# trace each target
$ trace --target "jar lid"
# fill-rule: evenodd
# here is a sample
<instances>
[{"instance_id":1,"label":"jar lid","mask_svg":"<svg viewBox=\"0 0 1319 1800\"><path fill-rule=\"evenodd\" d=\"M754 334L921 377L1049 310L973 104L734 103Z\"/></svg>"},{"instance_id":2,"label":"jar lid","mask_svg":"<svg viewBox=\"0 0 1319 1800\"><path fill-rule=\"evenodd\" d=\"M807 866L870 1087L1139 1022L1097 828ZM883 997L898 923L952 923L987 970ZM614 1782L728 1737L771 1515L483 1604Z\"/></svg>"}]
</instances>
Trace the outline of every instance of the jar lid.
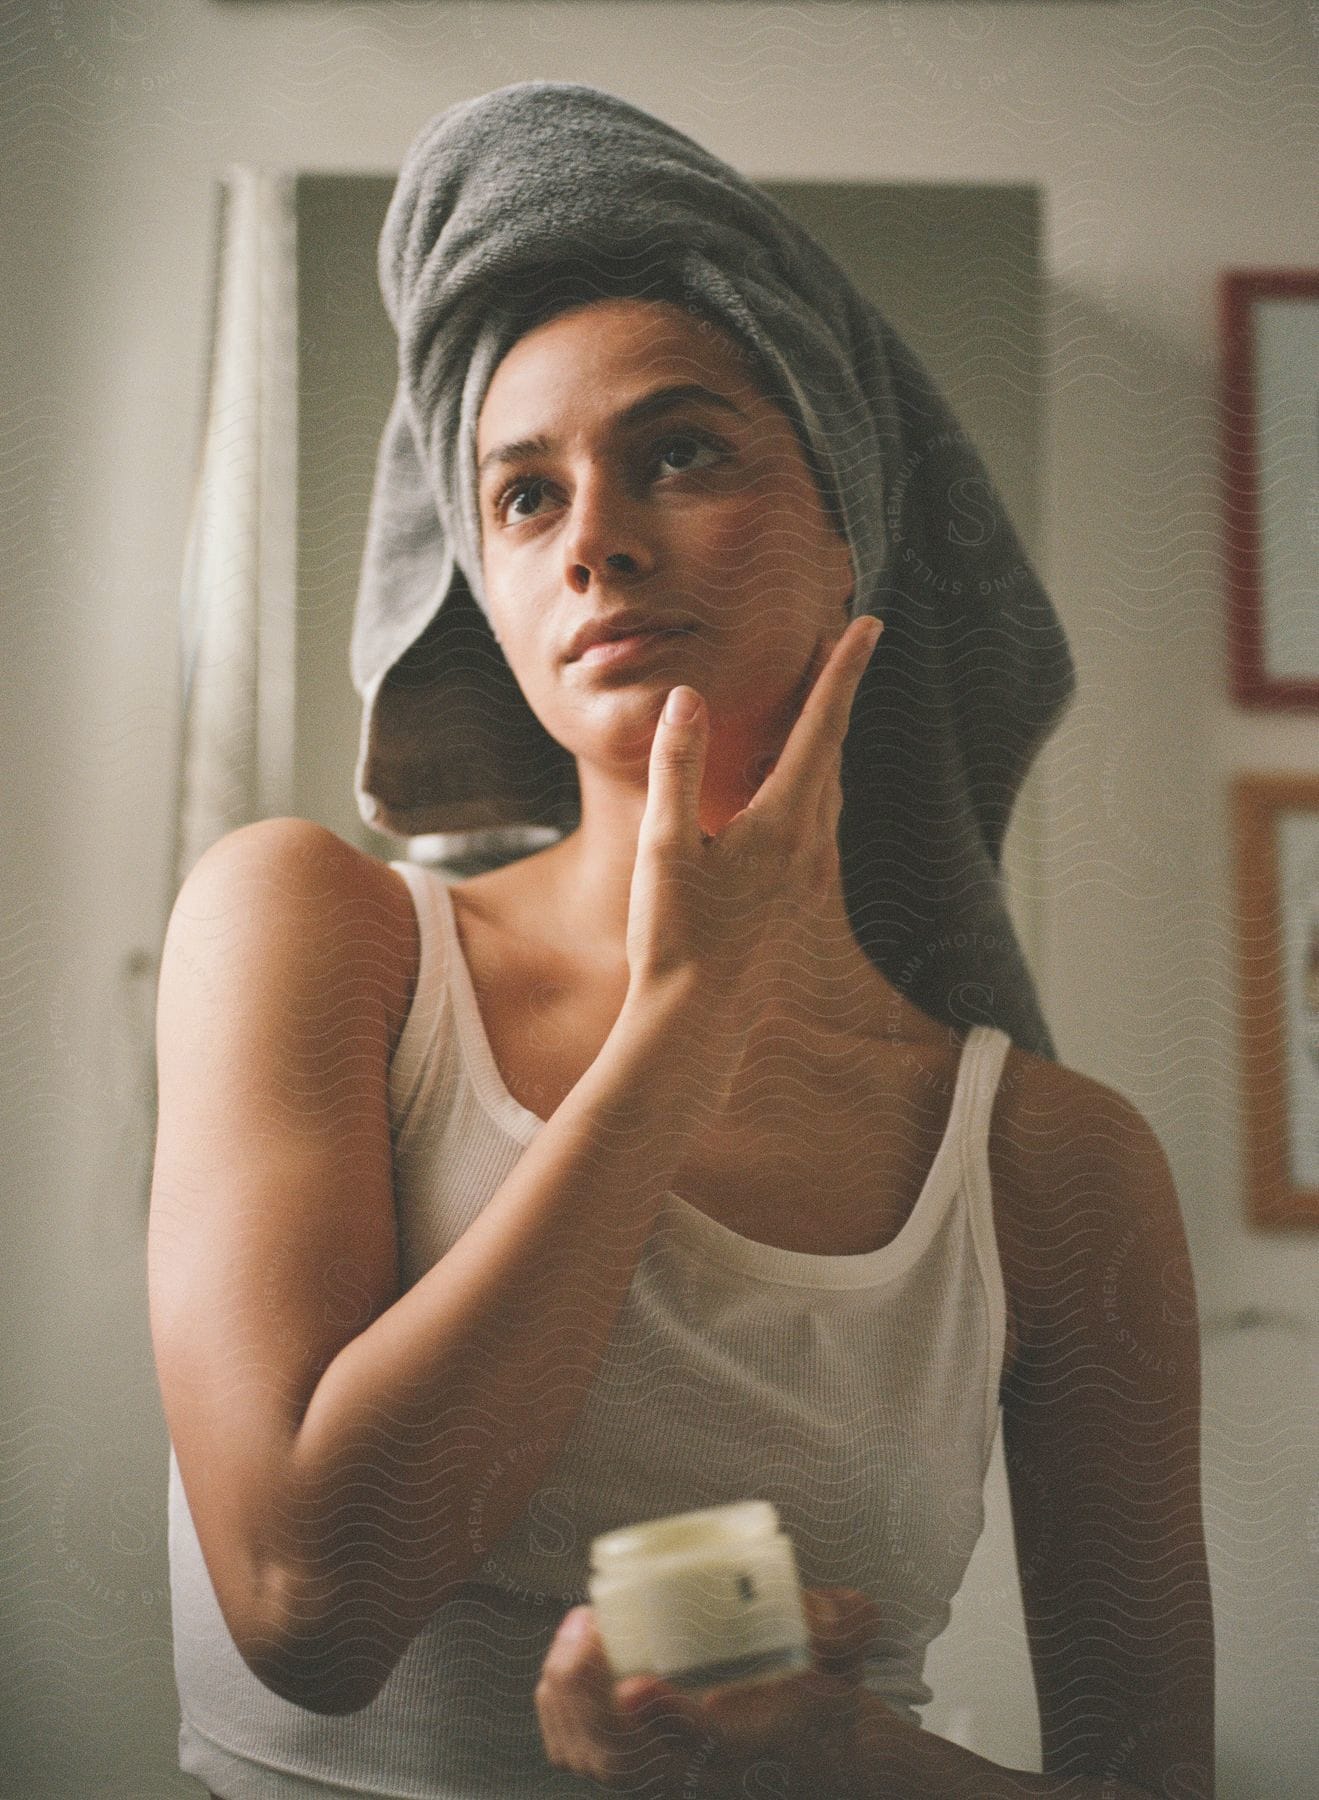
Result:
<instances>
[{"instance_id":1,"label":"jar lid","mask_svg":"<svg viewBox=\"0 0 1319 1800\"><path fill-rule=\"evenodd\" d=\"M633 1557L676 1554L698 1550L707 1550L776 1537L780 1524L775 1506L768 1501L750 1500L639 1523L598 1537L591 1544L592 1566L597 1572L614 1569Z\"/></svg>"}]
</instances>

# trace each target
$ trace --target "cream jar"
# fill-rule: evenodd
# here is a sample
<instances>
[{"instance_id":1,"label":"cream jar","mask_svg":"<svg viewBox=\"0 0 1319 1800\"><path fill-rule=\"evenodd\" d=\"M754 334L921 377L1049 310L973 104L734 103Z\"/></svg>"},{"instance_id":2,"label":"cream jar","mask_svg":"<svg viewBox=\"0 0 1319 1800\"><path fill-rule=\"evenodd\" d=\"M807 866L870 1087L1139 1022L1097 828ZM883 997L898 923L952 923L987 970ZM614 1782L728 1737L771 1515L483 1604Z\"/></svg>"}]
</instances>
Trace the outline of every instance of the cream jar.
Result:
<instances>
[{"instance_id":1,"label":"cream jar","mask_svg":"<svg viewBox=\"0 0 1319 1800\"><path fill-rule=\"evenodd\" d=\"M766 1679L811 1667L812 1655L793 1548L770 1502L751 1500L642 1523L597 1537L592 1543L589 1594L615 1679L651 1672L684 1689Z\"/></svg>"}]
</instances>

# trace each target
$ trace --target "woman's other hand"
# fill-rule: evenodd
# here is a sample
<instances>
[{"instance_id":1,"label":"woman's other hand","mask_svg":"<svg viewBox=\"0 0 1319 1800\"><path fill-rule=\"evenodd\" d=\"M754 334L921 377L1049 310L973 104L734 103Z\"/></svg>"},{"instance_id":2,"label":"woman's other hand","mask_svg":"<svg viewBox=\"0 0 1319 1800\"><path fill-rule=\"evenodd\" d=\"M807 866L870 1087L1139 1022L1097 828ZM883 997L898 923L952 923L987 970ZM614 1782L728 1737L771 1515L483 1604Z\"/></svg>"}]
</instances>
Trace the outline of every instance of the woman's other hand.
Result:
<instances>
[{"instance_id":1,"label":"woman's other hand","mask_svg":"<svg viewBox=\"0 0 1319 1800\"><path fill-rule=\"evenodd\" d=\"M675 976L696 978L707 997L755 999L742 991L761 954L792 956L793 930L833 892L839 879L838 825L842 804L842 751L855 694L878 637L881 623L868 616L853 620L827 652L776 762L751 799L714 837L701 830L700 807L709 725L705 701L688 686L672 692L696 703L688 721L674 721L667 701L651 745L647 801L640 828L630 896L626 946L631 983L637 988Z\"/></svg>"},{"instance_id":2,"label":"woman's other hand","mask_svg":"<svg viewBox=\"0 0 1319 1800\"><path fill-rule=\"evenodd\" d=\"M863 1656L880 1629L880 1612L867 1597L847 1587L806 1590L804 1596L815 1666L811 1670L759 1683L711 1688L698 1695L684 1694L656 1676L613 1678L592 1608L579 1605L565 1616L547 1655L534 1697L546 1752L551 1764L591 1778L608 1788L654 1800L716 1800L750 1791L742 1784L753 1769L762 1770L769 1790L787 1800L840 1800L857 1785L857 1731Z\"/></svg>"}]
</instances>

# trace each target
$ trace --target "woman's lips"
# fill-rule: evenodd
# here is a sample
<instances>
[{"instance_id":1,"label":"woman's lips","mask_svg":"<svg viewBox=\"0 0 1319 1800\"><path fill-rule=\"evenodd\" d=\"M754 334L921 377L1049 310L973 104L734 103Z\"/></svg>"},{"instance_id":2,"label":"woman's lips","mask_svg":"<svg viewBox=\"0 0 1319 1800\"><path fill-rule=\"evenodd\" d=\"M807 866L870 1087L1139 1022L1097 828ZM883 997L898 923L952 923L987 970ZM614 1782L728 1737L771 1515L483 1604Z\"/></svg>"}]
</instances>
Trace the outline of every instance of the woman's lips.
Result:
<instances>
[{"instance_id":1,"label":"woman's lips","mask_svg":"<svg viewBox=\"0 0 1319 1800\"><path fill-rule=\"evenodd\" d=\"M670 629L641 632L621 637L598 641L587 648L577 660L580 664L591 667L613 666L642 658L658 649L665 641L690 635L687 631Z\"/></svg>"}]
</instances>

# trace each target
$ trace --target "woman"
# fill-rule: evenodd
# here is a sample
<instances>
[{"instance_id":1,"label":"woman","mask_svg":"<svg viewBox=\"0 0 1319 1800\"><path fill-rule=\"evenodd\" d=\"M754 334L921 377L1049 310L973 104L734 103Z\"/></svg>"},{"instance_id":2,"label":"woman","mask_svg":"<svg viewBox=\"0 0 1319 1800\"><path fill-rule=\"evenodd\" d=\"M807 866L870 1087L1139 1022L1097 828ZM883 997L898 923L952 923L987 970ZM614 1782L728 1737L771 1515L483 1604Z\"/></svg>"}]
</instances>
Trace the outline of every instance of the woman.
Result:
<instances>
[{"instance_id":1,"label":"woman","mask_svg":"<svg viewBox=\"0 0 1319 1800\"><path fill-rule=\"evenodd\" d=\"M1178 1205L1157 1140L1121 1096L1012 1041L1005 1017L1030 1036L1034 999L997 899L964 881L926 919L959 922L960 979L905 973L874 859L919 913L939 867L993 862L1031 734L983 673L959 690L899 604L885 621L906 700L866 735L857 688L885 665L870 612L883 589L866 526L902 347L869 318L835 329L795 239L736 176L662 125L593 90L529 83L443 115L410 152L381 245L385 294L401 336L401 393L382 447L356 646L367 711L361 790L382 823L418 828L418 793L443 787L442 822L509 820L568 819L552 847L463 882L362 856L314 825L274 820L226 838L191 873L171 921L160 998L160 1131L151 1228L151 1322L173 1450L172 1550L184 1765L219 1795L354 1792L421 1796L684 1795L1209 1795L1212 1651L1198 1496L1196 1326ZM613 1684L581 1585L591 1536L613 1524L755 1495L780 1505L809 1588L818 1666L808 1675L694 1701L653 1680ZM980 1530L980 1488L1001 1403L1047 1775L1003 1770L920 1729L921 1668ZM913 771L896 816L922 828L919 862L896 833L874 849L874 809L843 810L858 771ZM912 547L931 489L917 459L888 460L888 558ZM515 692L532 725L485 740L554 750L495 775L464 746ZM958 798L942 750L984 744ZM544 182L571 212L574 268L544 201ZM993 746L1016 741L1012 776L995 812ZM956 1015L987 970L995 1021ZM995 554L1020 554L1001 513ZM737 236L773 250L768 275Z\"/></svg>"}]
</instances>

